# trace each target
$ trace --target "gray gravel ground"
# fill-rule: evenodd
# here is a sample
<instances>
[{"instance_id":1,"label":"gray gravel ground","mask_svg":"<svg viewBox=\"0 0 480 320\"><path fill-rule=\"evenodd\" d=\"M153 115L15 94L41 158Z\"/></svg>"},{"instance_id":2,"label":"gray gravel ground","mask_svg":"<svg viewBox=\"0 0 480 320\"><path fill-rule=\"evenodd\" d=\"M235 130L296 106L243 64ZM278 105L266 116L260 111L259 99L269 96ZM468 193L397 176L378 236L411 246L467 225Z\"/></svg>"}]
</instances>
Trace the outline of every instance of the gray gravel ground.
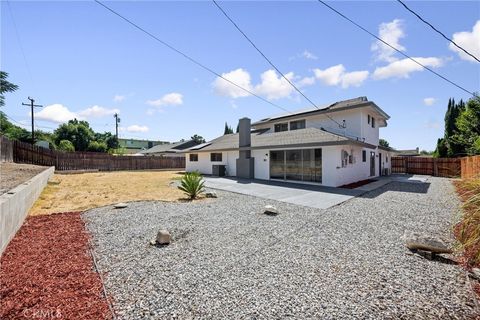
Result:
<instances>
[{"instance_id":1,"label":"gray gravel ground","mask_svg":"<svg viewBox=\"0 0 480 320\"><path fill-rule=\"evenodd\" d=\"M429 184L393 183L327 210L314 209L237 194L217 191L220 198L184 203L142 202L131 203L127 209L116 210L106 207L92 210L83 215L91 232L100 270L105 273L105 287L114 299L114 307L120 319L193 319L270 319L274 318L329 319L466 319L474 316L474 301L467 287L465 276L459 267L442 260L431 261L408 253L401 238L405 231L428 232L450 238L451 221L458 204L451 182L447 179L429 178ZM162 248L150 246L149 242L160 228L169 228L174 238L172 245ZM282 212L277 216L267 216L260 213L266 204L272 204Z\"/></svg>"}]
</instances>

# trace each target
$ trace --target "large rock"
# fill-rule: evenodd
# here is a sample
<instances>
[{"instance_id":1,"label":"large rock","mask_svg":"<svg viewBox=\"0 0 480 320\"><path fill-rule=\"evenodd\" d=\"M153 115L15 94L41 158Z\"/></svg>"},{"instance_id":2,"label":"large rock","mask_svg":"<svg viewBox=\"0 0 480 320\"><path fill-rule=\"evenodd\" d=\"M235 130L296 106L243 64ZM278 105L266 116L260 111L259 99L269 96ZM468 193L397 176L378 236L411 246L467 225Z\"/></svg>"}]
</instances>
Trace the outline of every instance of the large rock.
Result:
<instances>
[{"instance_id":1,"label":"large rock","mask_svg":"<svg viewBox=\"0 0 480 320\"><path fill-rule=\"evenodd\" d=\"M429 251L429 252L442 254L443 253L451 253L454 251L448 247L443 241L437 238L428 235L424 235L416 233L409 233L404 236L405 243L408 249L413 250L418 250Z\"/></svg>"},{"instance_id":2,"label":"large rock","mask_svg":"<svg viewBox=\"0 0 480 320\"><path fill-rule=\"evenodd\" d=\"M158 231L156 239L156 244L162 245L166 245L170 244L171 240L171 236L168 230L161 230L159 231Z\"/></svg>"},{"instance_id":3,"label":"large rock","mask_svg":"<svg viewBox=\"0 0 480 320\"><path fill-rule=\"evenodd\" d=\"M271 215L277 215L278 213L278 212L277 208L271 205L266 205L264 208L264 214Z\"/></svg>"},{"instance_id":4,"label":"large rock","mask_svg":"<svg viewBox=\"0 0 480 320\"><path fill-rule=\"evenodd\" d=\"M126 208L129 205L126 203L121 202L121 203L114 204L113 207L116 209Z\"/></svg>"},{"instance_id":5,"label":"large rock","mask_svg":"<svg viewBox=\"0 0 480 320\"><path fill-rule=\"evenodd\" d=\"M217 198L217 193L214 191L210 191L205 193L206 198Z\"/></svg>"}]
</instances>

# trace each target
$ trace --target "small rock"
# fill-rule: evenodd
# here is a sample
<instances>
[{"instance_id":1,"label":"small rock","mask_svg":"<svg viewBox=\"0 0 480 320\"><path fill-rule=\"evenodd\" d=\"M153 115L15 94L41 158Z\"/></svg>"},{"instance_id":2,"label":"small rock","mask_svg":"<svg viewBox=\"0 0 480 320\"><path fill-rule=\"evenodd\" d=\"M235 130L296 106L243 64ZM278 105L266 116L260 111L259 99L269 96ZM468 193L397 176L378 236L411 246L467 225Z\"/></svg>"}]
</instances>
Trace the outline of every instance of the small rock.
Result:
<instances>
[{"instance_id":1,"label":"small rock","mask_svg":"<svg viewBox=\"0 0 480 320\"><path fill-rule=\"evenodd\" d=\"M472 268L471 273L472 276L478 280L480 280L480 268Z\"/></svg>"},{"instance_id":2,"label":"small rock","mask_svg":"<svg viewBox=\"0 0 480 320\"><path fill-rule=\"evenodd\" d=\"M171 240L171 236L168 230L160 230L157 234L156 240L156 244L162 245L166 245L170 244Z\"/></svg>"},{"instance_id":3,"label":"small rock","mask_svg":"<svg viewBox=\"0 0 480 320\"><path fill-rule=\"evenodd\" d=\"M118 203L113 205L114 208L117 209L125 208L129 205L126 203L121 202L123 203Z\"/></svg>"},{"instance_id":4,"label":"small rock","mask_svg":"<svg viewBox=\"0 0 480 320\"><path fill-rule=\"evenodd\" d=\"M277 215L278 213L278 212L277 208L271 205L266 205L264 208L264 214L273 215Z\"/></svg>"},{"instance_id":5,"label":"small rock","mask_svg":"<svg viewBox=\"0 0 480 320\"><path fill-rule=\"evenodd\" d=\"M206 192L205 195L207 198L217 198L217 196L216 192L212 191L208 191L210 192Z\"/></svg>"},{"instance_id":6,"label":"small rock","mask_svg":"<svg viewBox=\"0 0 480 320\"><path fill-rule=\"evenodd\" d=\"M411 233L404 236L405 243L408 249L413 250L421 250L430 252L435 253L452 253L453 251L452 249L448 248L446 244L441 240L427 235L423 235L416 233Z\"/></svg>"}]
</instances>

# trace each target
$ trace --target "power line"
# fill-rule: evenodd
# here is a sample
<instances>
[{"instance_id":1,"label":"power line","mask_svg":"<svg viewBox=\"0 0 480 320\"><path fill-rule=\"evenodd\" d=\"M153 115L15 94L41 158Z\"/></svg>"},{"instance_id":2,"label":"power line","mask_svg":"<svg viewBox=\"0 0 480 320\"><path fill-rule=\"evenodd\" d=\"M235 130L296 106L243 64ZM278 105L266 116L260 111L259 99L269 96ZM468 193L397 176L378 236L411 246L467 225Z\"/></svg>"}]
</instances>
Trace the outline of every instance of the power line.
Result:
<instances>
[{"instance_id":1,"label":"power line","mask_svg":"<svg viewBox=\"0 0 480 320\"><path fill-rule=\"evenodd\" d=\"M23 47L21 39L18 30L13 13L9 0L6 0L7 6L8 6L10 15L12 19L12 23L15 31L15 33L20 49L30 80L34 88L35 89L36 89L36 85L34 80L33 79L30 67L29 66Z\"/></svg>"},{"instance_id":2,"label":"power line","mask_svg":"<svg viewBox=\"0 0 480 320\"><path fill-rule=\"evenodd\" d=\"M137 24L122 15L98 0L93 0L98 4L139 30L168 48L173 51L179 54L188 60L207 71L224 80L238 88L275 107L287 112L292 113L287 109L282 107L270 101L241 86L226 78L212 69L203 64L202 63L164 41L159 38Z\"/></svg>"},{"instance_id":3,"label":"power line","mask_svg":"<svg viewBox=\"0 0 480 320\"><path fill-rule=\"evenodd\" d=\"M256 50L283 78L316 109L320 109L314 102L305 95L302 91L297 88L294 83L289 80L277 67L258 47L246 34L230 16L226 12L217 2L216 0L212 0L216 6L223 14L235 27L243 36ZM341 124L332 118L327 114L325 115L334 122L340 127L343 128L343 124Z\"/></svg>"},{"instance_id":4,"label":"power line","mask_svg":"<svg viewBox=\"0 0 480 320\"><path fill-rule=\"evenodd\" d=\"M413 14L420 20L426 24L436 32L439 34L458 48L477 61L480 62L480 60L475 56L462 47L460 46L435 27L406 5L403 1L399 0L397 0L404 8Z\"/></svg>"},{"instance_id":5,"label":"power line","mask_svg":"<svg viewBox=\"0 0 480 320\"><path fill-rule=\"evenodd\" d=\"M346 16L345 15L329 5L322 0L317 0L322 4L348 21L353 24L357 27L370 35L375 38L379 41L391 48L410 60L439 77L449 83L469 94L475 97L478 95L468 90L452 81L416 60L395 47L391 45L374 34L365 28Z\"/></svg>"}]
</instances>

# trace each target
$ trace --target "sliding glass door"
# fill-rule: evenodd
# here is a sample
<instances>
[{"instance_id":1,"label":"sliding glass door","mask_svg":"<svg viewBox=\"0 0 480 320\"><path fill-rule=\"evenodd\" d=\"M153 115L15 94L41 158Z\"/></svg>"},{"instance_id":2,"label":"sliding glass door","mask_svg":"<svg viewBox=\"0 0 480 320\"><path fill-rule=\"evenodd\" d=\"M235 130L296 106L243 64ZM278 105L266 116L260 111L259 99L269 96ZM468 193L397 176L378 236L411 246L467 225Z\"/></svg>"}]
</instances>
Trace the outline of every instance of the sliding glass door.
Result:
<instances>
[{"instance_id":1,"label":"sliding glass door","mask_svg":"<svg viewBox=\"0 0 480 320\"><path fill-rule=\"evenodd\" d=\"M270 178L273 179L284 179L285 171L285 152L283 151L271 151L270 154Z\"/></svg>"},{"instance_id":2,"label":"sliding glass door","mask_svg":"<svg viewBox=\"0 0 480 320\"><path fill-rule=\"evenodd\" d=\"M314 182L321 183L322 181L322 149L299 149L295 150L290 150L270 151L270 178L273 179Z\"/></svg>"}]
</instances>

